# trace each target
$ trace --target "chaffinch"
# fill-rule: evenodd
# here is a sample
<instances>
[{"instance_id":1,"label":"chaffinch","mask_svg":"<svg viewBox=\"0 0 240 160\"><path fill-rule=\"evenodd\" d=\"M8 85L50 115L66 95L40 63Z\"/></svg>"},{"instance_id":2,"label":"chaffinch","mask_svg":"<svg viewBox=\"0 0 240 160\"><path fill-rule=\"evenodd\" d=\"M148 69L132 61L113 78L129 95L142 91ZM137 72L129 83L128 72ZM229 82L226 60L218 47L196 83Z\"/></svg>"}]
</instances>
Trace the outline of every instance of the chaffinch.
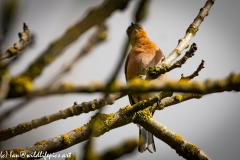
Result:
<instances>
[{"instance_id":1,"label":"chaffinch","mask_svg":"<svg viewBox=\"0 0 240 160\"><path fill-rule=\"evenodd\" d=\"M126 32L129 38L130 43L132 47L128 55L127 59L125 63L125 73L126 81L128 82L134 79L135 78L139 78L140 75L146 75L146 69L150 67L151 66L158 66L164 58L164 56L160 48L153 42L147 37L147 33L144 31L143 27L137 24L132 23L128 28ZM144 152L147 148L150 153L156 152L156 150L154 142L153 135L142 127L143 126L138 125L139 127L139 142L138 149L140 153ZM155 96L160 93L152 92L149 92L145 93L131 93L128 95L131 106L140 101L148 99ZM151 80L151 82L157 83L161 83L165 81L167 78L167 72L156 79Z\"/></svg>"}]
</instances>

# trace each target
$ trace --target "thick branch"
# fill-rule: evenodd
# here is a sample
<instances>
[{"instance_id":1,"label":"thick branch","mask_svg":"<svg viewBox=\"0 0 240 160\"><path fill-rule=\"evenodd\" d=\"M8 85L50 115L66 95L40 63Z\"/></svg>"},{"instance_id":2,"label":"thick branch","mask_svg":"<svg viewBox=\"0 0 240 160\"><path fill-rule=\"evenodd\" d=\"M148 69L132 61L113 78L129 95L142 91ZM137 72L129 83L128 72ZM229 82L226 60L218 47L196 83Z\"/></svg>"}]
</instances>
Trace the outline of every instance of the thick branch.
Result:
<instances>
[{"instance_id":1,"label":"thick branch","mask_svg":"<svg viewBox=\"0 0 240 160\"><path fill-rule=\"evenodd\" d=\"M37 90L32 92L28 95L25 97L34 98L32 97L44 96L52 94L78 93L88 93L101 92L110 93L119 92L130 93L128 92L134 93L138 92L161 91L184 92L204 93L206 92L208 93L209 91L222 89L224 91L229 91L233 90L235 91L239 91L240 87L240 74L234 74L234 73L224 79L216 80L206 80L202 82L198 81L187 82L189 81L187 80L181 80L180 83L177 81L168 81L164 83L160 84L152 84L154 83L149 84L147 81L143 81L138 79L134 80L131 84L125 85L118 83L117 82L107 89L105 85L103 84L93 84L85 86L74 86L71 84L65 83L59 86L45 88Z\"/></svg>"},{"instance_id":2,"label":"thick branch","mask_svg":"<svg viewBox=\"0 0 240 160\"><path fill-rule=\"evenodd\" d=\"M229 78L222 80L211 81L209 80L202 83L200 82L191 83L191 82L186 83L183 81L179 83L177 82L169 82L164 86L157 88L158 90L153 86L151 86L149 91L155 90L153 91L165 90L163 89L169 90L172 88L173 91L177 90L178 91L191 92L195 91L195 92L199 91L203 94L195 94L191 93L179 95L177 95L166 101L161 102L161 106L156 109L163 109L164 106L173 105L192 98L201 98L202 95L214 93L219 92L235 90L235 91L239 91L240 87L240 75L232 74ZM0 141L6 140L15 136L26 132L38 127L52 122L61 119L65 119L72 116L77 115L91 111L112 103L117 99L124 96L119 93L115 95L113 94L108 97L109 98L104 99L96 100L87 103L85 102L79 105L75 105L67 109L51 115L42 117L43 118L32 120L34 121L24 123L12 128L10 128L0 131ZM146 105L151 106L153 101L155 103L160 100L157 96L148 101L147 100L137 103L139 105ZM133 109L133 110L129 112L133 113L137 111ZM140 88L144 88L142 87L138 87L138 92ZM171 88L165 88L169 86ZM142 92L147 90L141 90Z\"/></svg>"},{"instance_id":3,"label":"thick branch","mask_svg":"<svg viewBox=\"0 0 240 160\"><path fill-rule=\"evenodd\" d=\"M92 117L92 120L88 123L82 126L67 133L63 134L60 135L50 139L41 141L36 143L32 146L29 146L25 148L16 149L12 149L13 153L19 154L19 152L24 151L28 154L41 151L51 153L59 151L67 148L84 141L88 139L92 136L97 137L107 132L112 129L123 126L132 122L135 118L140 116L139 115L135 113L146 108L150 106L164 98L171 95L167 94L169 93L165 93L161 92L158 96L153 98L154 99L149 99L149 101L144 100L132 106L128 106L121 108L118 112L109 114L99 114L96 116ZM95 121L95 118L97 118L98 124L94 130L94 135L90 134L92 133L91 123ZM0 135L1 141L6 139L6 134L3 133L6 131L10 129L8 129L0 131ZM11 130L11 133L8 132L8 134L12 134L15 130ZM9 151L3 151L4 153L7 152L11 152ZM22 126L22 128L23 128L28 126ZM5 139L1 138L4 136Z\"/></svg>"},{"instance_id":4,"label":"thick branch","mask_svg":"<svg viewBox=\"0 0 240 160\"><path fill-rule=\"evenodd\" d=\"M149 120L142 121L138 121L138 123L149 131L155 136L160 139L167 144L177 152L178 154L186 159L203 160L210 160L210 158L198 147L194 144L192 144L180 136L173 132L169 129L154 119L152 118L147 119Z\"/></svg>"},{"instance_id":5,"label":"thick branch","mask_svg":"<svg viewBox=\"0 0 240 160\"><path fill-rule=\"evenodd\" d=\"M55 121L62 119L66 119L66 118L79 115L83 113L87 113L94 110L99 109L107 105L113 104L115 101L116 100L124 96L126 96L119 93L115 93L107 96L104 98L96 100L98 99L88 102L84 102L80 104L74 104L74 106L67 108L56 113L50 115L44 116L40 118L35 119L29 122L22 123L14 127L10 128L0 131L0 141L3 141L18 135L22 134L31 130L35 128L37 128L41 126L46 125Z\"/></svg>"}]
</instances>

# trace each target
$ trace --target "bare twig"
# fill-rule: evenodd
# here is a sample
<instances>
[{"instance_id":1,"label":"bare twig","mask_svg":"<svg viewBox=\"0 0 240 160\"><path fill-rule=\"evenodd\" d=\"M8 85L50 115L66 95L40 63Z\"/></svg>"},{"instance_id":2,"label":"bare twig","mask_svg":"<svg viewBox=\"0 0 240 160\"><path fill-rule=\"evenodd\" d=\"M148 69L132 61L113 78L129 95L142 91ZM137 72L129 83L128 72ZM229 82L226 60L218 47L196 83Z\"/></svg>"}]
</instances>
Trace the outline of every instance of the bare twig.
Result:
<instances>
[{"instance_id":1,"label":"bare twig","mask_svg":"<svg viewBox=\"0 0 240 160\"><path fill-rule=\"evenodd\" d=\"M188 48L190 41L195 35L198 30L199 27L206 16L208 15L209 11L214 3L216 1L214 0L207 0L207 1L204 7L200 9L200 11L196 18L194 20L190 25L186 31L186 35L181 39L179 39L177 47L168 55L168 57L163 60L159 67L160 67L159 76L162 74L166 73L171 66L171 65L177 57L181 55L182 51L187 48ZM150 77L152 76L148 77L146 78L148 79L152 78Z\"/></svg>"},{"instance_id":2,"label":"bare twig","mask_svg":"<svg viewBox=\"0 0 240 160\"><path fill-rule=\"evenodd\" d=\"M21 57L25 52L24 51L28 48L34 45L35 41L35 36L34 35L30 35L29 41L27 41L21 50L21 55L20 53ZM7 62L5 63L1 66L0 65L0 69L6 68L10 66L12 64L17 60L18 60L20 56L15 56L15 57L11 59Z\"/></svg>"},{"instance_id":3,"label":"bare twig","mask_svg":"<svg viewBox=\"0 0 240 160\"><path fill-rule=\"evenodd\" d=\"M190 80L199 75L199 73L204 67L204 62L206 61L202 60L196 71L193 71L195 72L188 76L184 76L182 73L180 81L183 80Z\"/></svg>"},{"instance_id":4,"label":"bare twig","mask_svg":"<svg viewBox=\"0 0 240 160\"><path fill-rule=\"evenodd\" d=\"M79 60L89 53L93 48L95 46L101 42L103 42L107 37L107 27L105 23L101 23L96 30L96 32L90 37L88 41L83 48L75 58L65 67L60 71L59 72L58 74L54 76L52 80L50 80L49 84L52 84L56 82L61 77L66 73L70 71L76 63L77 62L79 62Z\"/></svg>"},{"instance_id":5,"label":"bare twig","mask_svg":"<svg viewBox=\"0 0 240 160\"><path fill-rule=\"evenodd\" d=\"M25 43L29 40L29 36L30 32L27 25L24 22L23 25L23 32L22 32L18 34L19 36L19 40L20 38L19 42L16 43L12 46L14 47L10 47L1 57L1 60L12 57L18 55L19 51L21 51L22 50Z\"/></svg>"},{"instance_id":6,"label":"bare twig","mask_svg":"<svg viewBox=\"0 0 240 160\"><path fill-rule=\"evenodd\" d=\"M176 68L178 68L182 66L188 59L192 57L197 49L197 46L194 42L189 49L182 58L174 63L171 67L165 69L167 70L163 71L165 72L163 73L168 72ZM152 66L147 69L147 78L153 79L159 77L160 74L162 74L163 70L162 71L160 67Z\"/></svg>"},{"instance_id":7,"label":"bare twig","mask_svg":"<svg viewBox=\"0 0 240 160\"><path fill-rule=\"evenodd\" d=\"M51 45L46 50L36 61L32 63L29 67L22 75L28 76L32 79L34 79L42 73L43 69L57 58L67 46L76 40L86 31L92 27L96 25L98 25L102 23L115 11L119 9L121 10L127 7L128 3L131 0L107 0L109 1L104 1L104 3L99 6L96 7L91 9L82 20L75 25L69 28L64 35L55 41L51 43Z\"/></svg>"}]
</instances>

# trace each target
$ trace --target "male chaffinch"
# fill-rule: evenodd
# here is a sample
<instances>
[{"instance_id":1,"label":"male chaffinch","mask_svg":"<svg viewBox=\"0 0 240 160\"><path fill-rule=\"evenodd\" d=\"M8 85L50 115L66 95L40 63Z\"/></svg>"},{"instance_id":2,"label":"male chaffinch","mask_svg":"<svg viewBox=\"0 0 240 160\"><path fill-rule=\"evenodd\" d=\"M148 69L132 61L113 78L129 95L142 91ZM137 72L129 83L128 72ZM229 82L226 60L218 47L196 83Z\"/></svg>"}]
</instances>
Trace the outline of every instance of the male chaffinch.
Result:
<instances>
[{"instance_id":1,"label":"male chaffinch","mask_svg":"<svg viewBox=\"0 0 240 160\"><path fill-rule=\"evenodd\" d=\"M139 78L140 75L146 75L146 69L151 66L158 66L164 58L164 56L162 52L158 46L153 42L147 38L147 34L141 26L137 24L132 23L128 28L126 32L129 38L132 47L128 55L127 59L125 63L125 73L126 81L128 82L133 79L135 78ZM139 140L138 151L142 153L143 152L144 152L147 148L150 153L156 152L156 150L154 142L153 135L142 127L143 126L138 125L139 127ZM131 106L140 101L148 99L155 96L160 93L152 92L149 92L145 93L132 93L128 95ZM151 80L150 84L151 83L160 83L164 82L167 78L167 72L156 79Z\"/></svg>"}]
</instances>

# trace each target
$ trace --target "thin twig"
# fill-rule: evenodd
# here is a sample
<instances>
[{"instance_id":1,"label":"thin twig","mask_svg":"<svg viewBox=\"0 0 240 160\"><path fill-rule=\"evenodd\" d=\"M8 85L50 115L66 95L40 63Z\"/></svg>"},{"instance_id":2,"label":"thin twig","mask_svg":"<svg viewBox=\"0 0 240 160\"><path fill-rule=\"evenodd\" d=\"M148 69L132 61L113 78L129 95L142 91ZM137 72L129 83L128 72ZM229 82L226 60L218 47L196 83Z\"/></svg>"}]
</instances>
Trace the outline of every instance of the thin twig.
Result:
<instances>
[{"instance_id":1,"label":"thin twig","mask_svg":"<svg viewBox=\"0 0 240 160\"><path fill-rule=\"evenodd\" d=\"M165 72L168 72L176 68L180 68L188 59L192 57L197 49L197 46L194 42L189 49L182 58L174 63L171 67L167 68L166 68ZM160 74L162 74L162 71L160 67L152 66L147 69L147 76L146 78L154 79L158 77L159 77Z\"/></svg>"},{"instance_id":2,"label":"thin twig","mask_svg":"<svg viewBox=\"0 0 240 160\"><path fill-rule=\"evenodd\" d=\"M214 3L216 1L214 0L207 0L207 1L204 7L200 9L200 11L196 18L194 20L190 25L186 31L184 38L180 39L179 39L177 47L168 55L168 57L163 60L159 67L160 67L159 75L158 76L167 72L168 68L170 68L172 63L173 63L176 58L181 55L182 51L188 47L191 40L195 35L197 32L199 27L203 21L206 16L208 15L209 11ZM152 76L148 77L146 78L152 78L150 77Z\"/></svg>"},{"instance_id":3,"label":"thin twig","mask_svg":"<svg viewBox=\"0 0 240 160\"><path fill-rule=\"evenodd\" d=\"M199 73L204 67L204 62L206 61L202 60L196 71L193 71L195 72L188 76L184 76L182 73L180 81L183 80L190 80L194 78L199 75Z\"/></svg>"},{"instance_id":4,"label":"thin twig","mask_svg":"<svg viewBox=\"0 0 240 160\"><path fill-rule=\"evenodd\" d=\"M79 22L73 26L68 29L62 37L51 43L51 45L45 50L41 56L37 58L37 60L32 63L29 67L22 75L30 77L32 79L34 79L40 75L45 67L55 60L62 52L67 46L76 40L86 31L92 27L96 25L98 25L102 23L115 11L120 9L121 10L127 7L128 3L131 0L107 0L109 1L105 1L100 5L96 7L89 10L85 17Z\"/></svg>"},{"instance_id":5,"label":"thin twig","mask_svg":"<svg viewBox=\"0 0 240 160\"><path fill-rule=\"evenodd\" d=\"M1 58L0 60L1 60L12 57L18 55L19 51L21 51L23 48L24 44L28 41L29 41L29 36L30 32L27 25L25 24L27 23L23 23L23 32L22 32L17 35L19 35L19 39L21 39L11 47L2 55L1 54Z\"/></svg>"}]
</instances>

